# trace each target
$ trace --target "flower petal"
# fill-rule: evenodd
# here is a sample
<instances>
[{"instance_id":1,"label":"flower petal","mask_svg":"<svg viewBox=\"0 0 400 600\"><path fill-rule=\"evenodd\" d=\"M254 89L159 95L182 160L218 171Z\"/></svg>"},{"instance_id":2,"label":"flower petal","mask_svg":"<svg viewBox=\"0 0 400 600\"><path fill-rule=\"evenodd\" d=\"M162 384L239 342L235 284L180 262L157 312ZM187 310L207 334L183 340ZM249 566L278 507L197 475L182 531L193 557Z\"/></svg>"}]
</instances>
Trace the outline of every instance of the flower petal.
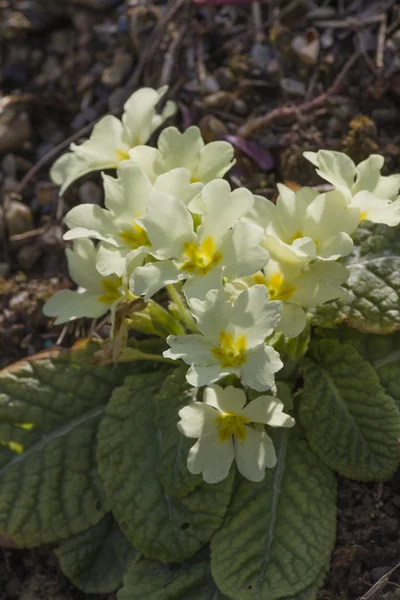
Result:
<instances>
[{"instance_id":1,"label":"flower petal","mask_svg":"<svg viewBox=\"0 0 400 600\"><path fill-rule=\"evenodd\" d=\"M147 175L153 183L155 181L158 175L156 172L156 165L159 159L159 151L156 149L149 146L140 145L130 149L129 154L130 160L140 167Z\"/></svg>"},{"instance_id":2,"label":"flower petal","mask_svg":"<svg viewBox=\"0 0 400 600\"><path fill-rule=\"evenodd\" d=\"M234 459L234 450L232 440L221 441L218 436L218 432L207 437L199 439L194 446L190 449L187 464L188 470L193 474L202 474L203 478L206 483L217 483L227 477L232 463Z\"/></svg>"},{"instance_id":3,"label":"flower petal","mask_svg":"<svg viewBox=\"0 0 400 600\"><path fill-rule=\"evenodd\" d=\"M296 304L287 302L282 302L282 312L281 319L277 327L277 331L283 332L284 335L291 338L296 337L303 331L307 323L307 317L302 307Z\"/></svg>"},{"instance_id":4,"label":"flower petal","mask_svg":"<svg viewBox=\"0 0 400 600\"><path fill-rule=\"evenodd\" d=\"M238 221L231 230L226 233L219 250L223 256L222 263L224 267L224 276L231 279L252 274L262 269L267 263L269 259L269 255L268 251L260 247L259 244L264 234L263 229L255 225L241 221Z\"/></svg>"},{"instance_id":5,"label":"flower petal","mask_svg":"<svg viewBox=\"0 0 400 600\"><path fill-rule=\"evenodd\" d=\"M154 189L157 191L166 193L173 196L184 203L188 207L197 196L202 193L203 185L200 183L191 183L191 173L185 168L175 168L159 176L154 183Z\"/></svg>"},{"instance_id":6,"label":"flower petal","mask_svg":"<svg viewBox=\"0 0 400 600\"><path fill-rule=\"evenodd\" d=\"M133 93L124 105L124 112L122 120L126 135L126 140L130 147L146 143L155 129L169 116L174 105L169 104L169 109L163 116L157 115L155 107L168 90L168 86L164 86L156 90L148 87L142 88Z\"/></svg>"},{"instance_id":7,"label":"flower petal","mask_svg":"<svg viewBox=\"0 0 400 600\"><path fill-rule=\"evenodd\" d=\"M376 154L371 154L368 158L357 165L356 181L352 187L352 192L354 196L358 191L365 190L372 193L378 184L380 177L380 172L384 163L384 157Z\"/></svg>"},{"instance_id":8,"label":"flower petal","mask_svg":"<svg viewBox=\"0 0 400 600\"><path fill-rule=\"evenodd\" d=\"M247 436L245 441L241 442L235 438L234 442L235 456L235 461L239 471L245 478L251 481L256 482L262 481L265 475L265 467L272 468L276 465L277 459L273 443L270 437L263 431L256 430L250 427L246 427Z\"/></svg>"},{"instance_id":9,"label":"flower petal","mask_svg":"<svg viewBox=\"0 0 400 600\"><path fill-rule=\"evenodd\" d=\"M246 402L246 395L242 389L231 386L227 386L225 389L217 385L208 386L204 391L203 402L221 412L227 413L244 414L242 410Z\"/></svg>"},{"instance_id":10,"label":"flower petal","mask_svg":"<svg viewBox=\"0 0 400 600\"><path fill-rule=\"evenodd\" d=\"M263 395L250 402L240 413L245 416L253 423L260 423L267 424L274 427L293 427L295 424L295 419L283 412L284 406L282 402L278 398L270 396Z\"/></svg>"},{"instance_id":11,"label":"flower petal","mask_svg":"<svg viewBox=\"0 0 400 600\"><path fill-rule=\"evenodd\" d=\"M177 167L184 167L193 175L199 162L199 154L204 145L199 127L191 126L182 133L175 127L166 127L160 134L157 145L161 155L159 166L159 172L164 173Z\"/></svg>"},{"instance_id":12,"label":"flower petal","mask_svg":"<svg viewBox=\"0 0 400 600\"><path fill-rule=\"evenodd\" d=\"M193 364L189 369L187 373L186 378L189 384L195 387L200 387L211 384L216 382L227 375L232 374L239 376L239 369L234 369L222 371L220 365L198 366Z\"/></svg>"},{"instance_id":13,"label":"flower petal","mask_svg":"<svg viewBox=\"0 0 400 600\"><path fill-rule=\"evenodd\" d=\"M269 301L268 288L264 285L258 284L241 292L235 301L233 307L231 321L234 326L235 336L236 338L242 335L246 337L248 350L264 342L267 336L271 334L280 320L281 310L281 302L277 301Z\"/></svg>"},{"instance_id":14,"label":"flower petal","mask_svg":"<svg viewBox=\"0 0 400 600\"><path fill-rule=\"evenodd\" d=\"M304 157L314 163L315 157L318 167L317 172L322 178L343 190L351 190L355 180L356 174L356 168L354 162L346 155L340 152L329 151L323 150L319 150L316 157L310 155L313 153L305 152Z\"/></svg>"},{"instance_id":15,"label":"flower petal","mask_svg":"<svg viewBox=\"0 0 400 600\"><path fill-rule=\"evenodd\" d=\"M170 258L179 258L183 253L185 243L189 243L196 240L196 236L193 229L193 219L183 202L169 195L153 191L148 201L148 205L146 217L142 220L152 246L152 253L159 258L165 259Z\"/></svg>"},{"instance_id":16,"label":"flower petal","mask_svg":"<svg viewBox=\"0 0 400 600\"><path fill-rule=\"evenodd\" d=\"M366 191L362 191L353 196L351 205L360 209L362 218L364 220L368 220L377 223L382 223L391 226L397 226L400 222L400 198L392 202L391 201L379 198L372 194Z\"/></svg>"},{"instance_id":17,"label":"flower petal","mask_svg":"<svg viewBox=\"0 0 400 600\"><path fill-rule=\"evenodd\" d=\"M99 166L95 165L85 158L73 152L67 152L54 162L50 170L50 176L53 181L60 186L60 195L64 194L65 191L73 182L86 174L99 169L113 168L112 164L110 168L108 162Z\"/></svg>"},{"instance_id":18,"label":"flower petal","mask_svg":"<svg viewBox=\"0 0 400 600\"><path fill-rule=\"evenodd\" d=\"M213 364L217 364L217 360L212 356L210 344L205 341L203 335L195 334L175 336L171 335L166 340L170 347L169 349L163 352L163 357L174 359L172 360L182 359L186 364L191 365L194 363L197 365L204 365L208 366Z\"/></svg>"},{"instance_id":19,"label":"flower petal","mask_svg":"<svg viewBox=\"0 0 400 600\"><path fill-rule=\"evenodd\" d=\"M120 164L117 171L119 177L124 191L124 200L122 205L120 205L119 210L115 210L117 218L121 218L125 217L129 221L127 225L131 225L133 218L142 217L146 214L147 200L152 192L152 184L149 178L143 170L131 160L127 160Z\"/></svg>"},{"instance_id":20,"label":"flower petal","mask_svg":"<svg viewBox=\"0 0 400 600\"><path fill-rule=\"evenodd\" d=\"M341 297L344 291L340 286L348 279L349 273L348 269L344 266L336 262L314 262L305 270L300 275L293 283L296 289L290 300L304 307L315 307L330 300Z\"/></svg>"},{"instance_id":21,"label":"flower petal","mask_svg":"<svg viewBox=\"0 0 400 600\"><path fill-rule=\"evenodd\" d=\"M202 148L199 154L199 162L194 174L195 178L202 183L207 183L213 180L213 179L222 178L231 167L235 164L234 155L234 149L232 145L225 141L216 141L207 144Z\"/></svg>"},{"instance_id":22,"label":"flower petal","mask_svg":"<svg viewBox=\"0 0 400 600\"><path fill-rule=\"evenodd\" d=\"M164 262L153 263L149 263L141 267L136 268L130 280L129 286L132 293L136 296L144 296L146 300L155 294L159 290L166 285L177 282L180 277L179 269L173 261L162 261Z\"/></svg>"},{"instance_id":23,"label":"flower petal","mask_svg":"<svg viewBox=\"0 0 400 600\"><path fill-rule=\"evenodd\" d=\"M80 144L71 144L70 148L75 152L93 164L93 170L100 168L107 168L102 165L109 165L108 168L116 167L121 160L120 153L127 153L128 148L122 140L123 127L121 121L112 115L107 115L98 121L93 128L90 139Z\"/></svg>"},{"instance_id":24,"label":"flower petal","mask_svg":"<svg viewBox=\"0 0 400 600\"><path fill-rule=\"evenodd\" d=\"M103 209L99 206L94 204L83 204L75 207L70 210L65 217L65 221L70 230L64 234L64 240L72 240L84 237L98 239L114 243L112 239L112 234L114 230L114 224L111 211Z\"/></svg>"},{"instance_id":25,"label":"flower petal","mask_svg":"<svg viewBox=\"0 0 400 600\"><path fill-rule=\"evenodd\" d=\"M216 267L203 276L196 276L191 279L187 279L182 289L188 302L199 301L204 302L209 291L215 289L222 289L222 268Z\"/></svg>"},{"instance_id":26,"label":"flower petal","mask_svg":"<svg viewBox=\"0 0 400 600\"><path fill-rule=\"evenodd\" d=\"M205 204L205 213L202 225L199 227L198 234L200 241L212 237L217 244L226 232L242 217L249 211L253 204L253 196L250 191L245 188L239 188L232 192L228 182L221 179L217 179L205 185L202 193L202 197Z\"/></svg>"},{"instance_id":27,"label":"flower petal","mask_svg":"<svg viewBox=\"0 0 400 600\"><path fill-rule=\"evenodd\" d=\"M91 292L78 293L70 290L62 290L53 295L43 306L43 313L49 317L57 317L55 325L65 323L71 320L84 317L97 318L109 311L109 307L98 301L98 295Z\"/></svg>"},{"instance_id":28,"label":"flower petal","mask_svg":"<svg viewBox=\"0 0 400 600\"><path fill-rule=\"evenodd\" d=\"M68 268L71 279L79 286L91 292L102 293L102 277L95 267L96 252L96 248L93 242L89 239L79 239L74 242L73 246L73 250L67 248L66 253Z\"/></svg>"},{"instance_id":29,"label":"flower petal","mask_svg":"<svg viewBox=\"0 0 400 600\"><path fill-rule=\"evenodd\" d=\"M178 430L184 435L189 438L203 438L215 433L218 428L218 424L216 418L218 414L216 410L210 406L201 402L194 401L180 410L178 414L181 420L177 424Z\"/></svg>"},{"instance_id":30,"label":"flower petal","mask_svg":"<svg viewBox=\"0 0 400 600\"><path fill-rule=\"evenodd\" d=\"M241 368L240 373L241 379L243 384L248 386L257 391L266 391L274 386L274 374L282 368L283 364L278 353L271 347L261 343L261 345L249 351L247 355L247 362Z\"/></svg>"},{"instance_id":31,"label":"flower petal","mask_svg":"<svg viewBox=\"0 0 400 600\"><path fill-rule=\"evenodd\" d=\"M193 297L190 301L191 312L196 321L198 330L209 340L214 343L218 343L220 332L225 330L228 326L231 320L232 308L228 301L226 300L224 291L222 286L218 289L212 289L206 295L206 300L203 302Z\"/></svg>"}]
</instances>

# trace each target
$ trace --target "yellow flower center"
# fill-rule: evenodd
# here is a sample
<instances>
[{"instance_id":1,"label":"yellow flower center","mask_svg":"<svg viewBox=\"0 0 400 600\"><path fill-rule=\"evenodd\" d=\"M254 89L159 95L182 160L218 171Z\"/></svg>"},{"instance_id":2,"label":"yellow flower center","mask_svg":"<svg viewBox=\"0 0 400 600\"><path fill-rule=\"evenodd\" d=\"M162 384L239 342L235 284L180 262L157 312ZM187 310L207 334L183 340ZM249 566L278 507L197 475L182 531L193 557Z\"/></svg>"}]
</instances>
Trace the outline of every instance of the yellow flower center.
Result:
<instances>
[{"instance_id":1,"label":"yellow flower center","mask_svg":"<svg viewBox=\"0 0 400 600\"><path fill-rule=\"evenodd\" d=\"M289 243L291 244L297 239L304 237L302 232L300 231L298 231L290 238Z\"/></svg>"},{"instance_id":2,"label":"yellow flower center","mask_svg":"<svg viewBox=\"0 0 400 600\"><path fill-rule=\"evenodd\" d=\"M119 289L122 283L122 278L117 276L113 276L102 279L102 283L103 292L97 299L108 306L110 306L120 298L121 296Z\"/></svg>"},{"instance_id":3,"label":"yellow flower center","mask_svg":"<svg viewBox=\"0 0 400 600\"><path fill-rule=\"evenodd\" d=\"M368 212L366 211L362 211L360 215L360 222L361 222L368 219Z\"/></svg>"},{"instance_id":4,"label":"yellow flower center","mask_svg":"<svg viewBox=\"0 0 400 600\"><path fill-rule=\"evenodd\" d=\"M286 301L290 299L290 298L296 290L295 286L284 283L284 276L280 272L276 272L271 275L268 280L265 276L260 274L254 275L253 278L255 284L263 284L268 288L269 294L271 300L275 300Z\"/></svg>"},{"instance_id":5,"label":"yellow flower center","mask_svg":"<svg viewBox=\"0 0 400 600\"><path fill-rule=\"evenodd\" d=\"M213 269L222 259L222 254L216 251L215 244L212 235L204 240L200 246L192 242L184 244L184 261L180 268L184 271L199 275L205 275Z\"/></svg>"},{"instance_id":6,"label":"yellow flower center","mask_svg":"<svg viewBox=\"0 0 400 600\"><path fill-rule=\"evenodd\" d=\"M117 149L115 152L117 163L121 162L130 158L129 156L129 152L126 150L121 149Z\"/></svg>"},{"instance_id":7,"label":"yellow flower center","mask_svg":"<svg viewBox=\"0 0 400 600\"><path fill-rule=\"evenodd\" d=\"M212 348L211 351L213 355L219 362L222 368L234 368L242 366L246 363L247 359L246 349L247 345L246 337L243 335L235 339L231 333L225 332L221 332L219 338L219 345Z\"/></svg>"},{"instance_id":8,"label":"yellow flower center","mask_svg":"<svg viewBox=\"0 0 400 600\"><path fill-rule=\"evenodd\" d=\"M246 440L247 434L246 428L243 424L249 422L248 418L244 416L233 413L221 413L216 417L216 421L219 426L218 432L218 436L221 441L226 441L230 439L233 434L239 441L243 442Z\"/></svg>"},{"instance_id":9,"label":"yellow flower center","mask_svg":"<svg viewBox=\"0 0 400 600\"><path fill-rule=\"evenodd\" d=\"M121 232L119 236L123 241L125 245L133 249L139 248L143 246L151 246L146 232L143 227L133 222L132 229Z\"/></svg>"}]
</instances>

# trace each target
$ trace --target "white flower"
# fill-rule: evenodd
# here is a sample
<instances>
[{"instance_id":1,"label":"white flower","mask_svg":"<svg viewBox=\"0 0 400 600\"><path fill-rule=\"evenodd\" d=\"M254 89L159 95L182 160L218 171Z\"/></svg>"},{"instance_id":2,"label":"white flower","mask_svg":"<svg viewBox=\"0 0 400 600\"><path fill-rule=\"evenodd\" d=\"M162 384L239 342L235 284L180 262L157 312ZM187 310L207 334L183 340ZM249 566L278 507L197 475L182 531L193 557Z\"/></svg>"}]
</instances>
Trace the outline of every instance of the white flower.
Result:
<instances>
[{"instance_id":1,"label":"white flower","mask_svg":"<svg viewBox=\"0 0 400 600\"><path fill-rule=\"evenodd\" d=\"M150 88L143 88L132 94L125 104L122 122L112 115L108 115L99 120L93 129L90 139L79 145L71 144L70 149L73 151L63 155L54 163L50 172L52 180L61 186L60 193L63 193L74 180L92 171L114 168L123 160L129 159L129 150L135 146L145 143L156 129L168 118L175 113L176 107L173 102L167 102L161 114L157 113L155 107L167 90L167 85L157 90Z\"/></svg>"},{"instance_id":2,"label":"white flower","mask_svg":"<svg viewBox=\"0 0 400 600\"><path fill-rule=\"evenodd\" d=\"M276 329L283 332L287 337L297 337L303 330L307 322L306 314L304 309L314 308L330 300L347 297L347 292L340 286L348 279L349 271L342 265L336 262L314 262L303 268L294 268L271 259L261 273L255 275L251 278L244 278L248 282L252 279L254 284L264 284L269 292L269 297L273 300L280 300L282 304L282 315Z\"/></svg>"},{"instance_id":3,"label":"white flower","mask_svg":"<svg viewBox=\"0 0 400 600\"><path fill-rule=\"evenodd\" d=\"M209 291L204 302L194 299L190 303L192 315L196 320L200 334L177 336L170 336L166 339L171 348L164 352L164 356L175 360L181 358L186 364L191 365L186 377L189 383L194 386L201 386L213 383L229 374L233 374L240 378L242 383L258 391L269 390L274 384L274 374L283 367L278 353L263 342L272 333L280 319L281 302L268 302L268 289L263 285L256 285L240 293L233 304L228 303L223 289Z\"/></svg>"},{"instance_id":4,"label":"white flower","mask_svg":"<svg viewBox=\"0 0 400 600\"><path fill-rule=\"evenodd\" d=\"M400 199L395 200L398 195L400 186L400 175L382 176L380 174L385 159L379 155L372 155L367 159L356 166L349 156L339 152L321 150L316 153L307 151L304 156L317 167L318 174L337 188L346 198L351 207L359 209L359 222L366 220L378 223L382 223L392 226L400 224Z\"/></svg>"},{"instance_id":5,"label":"white flower","mask_svg":"<svg viewBox=\"0 0 400 600\"><path fill-rule=\"evenodd\" d=\"M130 157L145 170L148 175L154 180L161 174L178 167L183 167L191 173L191 182L198 182L205 184L215 179L222 178L234 163L234 149L230 143L223 141L215 141L205 145L199 128L191 125L184 133L180 133L176 127L168 127L161 132L158 141L158 149L150 148L146 146L138 146L130 151ZM200 202L193 202L189 208L194 212L202 212L203 206Z\"/></svg>"},{"instance_id":6,"label":"white flower","mask_svg":"<svg viewBox=\"0 0 400 600\"><path fill-rule=\"evenodd\" d=\"M333 191L321 194L311 188L304 187L296 193L284 185L278 184L279 194L276 204L261 196L255 196L255 202L245 219L258 224L265 228L265 234L262 244L270 253L273 259L291 264L304 266L316 258L327 260L335 260L350 253L353 247L353 242L350 235L357 227L359 220L359 212L357 208L349 207L347 201L341 193Z\"/></svg>"},{"instance_id":7,"label":"white flower","mask_svg":"<svg viewBox=\"0 0 400 600\"><path fill-rule=\"evenodd\" d=\"M187 462L188 470L194 474L202 474L206 483L216 483L226 478L229 472L231 464L235 459L239 472L246 478L256 483L264 478L266 468L273 468L276 464L277 460L273 442L266 432L264 425L275 427L293 427L295 423L294 419L283 412L283 404L278 398L267 396L260 396L246 405L246 397L243 390L229 386L224 389L217 385L205 388L203 402L193 402L179 411L180 420L178 424L179 431L188 438L199 439L190 450Z\"/></svg>"},{"instance_id":8,"label":"white flower","mask_svg":"<svg viewBox=\"0 0 400 600\"><path fill-rule=\"evenodd\" d=\"M56 293L44 304L43 311L46 316L57 317L55 324L64 323L77 318L85 317L96 318L101 316L110 310L114 315L117 305L124 299L132 299L122 278L115 275L104 277L97 271L95 263L96 257L96 249L93 242L89 239L83 239L74 241L73 250L67 249L66 252L70 277L79 287L80 291L63 290Z\"/></svg>"},{"instance_id":9,"label":"white flower","mask_svg":"<svg viewBox=\"0 0 400 600\"><path fill-rule=\"evenodd\" d=\"M367 191L377 197L382 199L393 200L398 196L400 185L400 175L381 176L380 172L384 163L384 158L379 155L373 154L356 166L349 156L343 153L333 151L321 150L317 152L305 152L304 157L317 167L318 174L324 179L348 195L354 196L360 191Z\"/></svg>"},{"instance_id":10,"label":"white flower","mask_svg":"<svg viewBox=\"0 0 400 600\"><path fill-rule=\"evenodd\" d=\"M152 262L136 269L131 280L131 291L137 296L144 295L146 299L150 297L165 285L185 279L192 279L195 286L199 287L199 281L215 269L223 270L224 276L231 278L253 273L256 268L261 269L269 259L268 251L258 246L263 234L261 227L238 221L253 205L253 196L247 189L241 188L231 192L229 184L223 180L216 180L206 184L201 195L205 206L205 213L201 224L196 231L193 217L184 203L175 197L165 194L154 195L149 199L146 217L141 220L151 242L151 253L160 262ZM188 293L188 282L185 287ZM189 295L197 295L197 291Z\"/></svg>"},{"instance_id":11,"label":"white flower","mask_svg":"<svg viewBox=\"0 0 400 600\"><path fill-rule=\"evenodd\" d=\"M138 257L142 257L142 264L149 250L151 245L146 232L141 223L139 218L145 216L146 212L147 202L151 195L163 192L174 194L179 198L187 202L198 192L197 184L190 184L190 173L184 169L175 169L159 177L153 185L145 173L133 161L124 161L117 169L118 179L103 174L103 180L105 192L105 209L93 204L83 204L75 207L65 216L66 223L70 229L64 236L65 240L70 240L88 237L103 241L99 248L96 262L99 272L104 275L112 273L122 276L128 264L132 260L139 264Z\"/></svg>"}]
</instances>

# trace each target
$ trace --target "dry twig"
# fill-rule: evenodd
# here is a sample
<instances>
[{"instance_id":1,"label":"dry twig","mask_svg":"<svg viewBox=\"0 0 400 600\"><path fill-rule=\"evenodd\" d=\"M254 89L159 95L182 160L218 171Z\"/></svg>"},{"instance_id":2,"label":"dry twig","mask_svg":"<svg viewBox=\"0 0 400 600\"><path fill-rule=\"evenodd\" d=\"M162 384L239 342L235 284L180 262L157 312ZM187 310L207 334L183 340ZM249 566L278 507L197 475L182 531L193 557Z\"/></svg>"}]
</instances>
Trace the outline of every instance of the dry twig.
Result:
<instances>
[{"instance_id":1,"label":"dry twig","mask_svg":"<svg viewBox=\"0 0 400 600\"><path fill-rule=\"evenodd\" d=\"M245 138L251 136L256 130L269 125L277 119L297 116L302 113L308 112L324 104L330 96L338 93L347 74L361 54L358 50L351 56L335 79L331 86L325 92L313 99L298 105L279 107L262 116L251 119L237 130L239 135Z\"/></svg>"}]
</instances>

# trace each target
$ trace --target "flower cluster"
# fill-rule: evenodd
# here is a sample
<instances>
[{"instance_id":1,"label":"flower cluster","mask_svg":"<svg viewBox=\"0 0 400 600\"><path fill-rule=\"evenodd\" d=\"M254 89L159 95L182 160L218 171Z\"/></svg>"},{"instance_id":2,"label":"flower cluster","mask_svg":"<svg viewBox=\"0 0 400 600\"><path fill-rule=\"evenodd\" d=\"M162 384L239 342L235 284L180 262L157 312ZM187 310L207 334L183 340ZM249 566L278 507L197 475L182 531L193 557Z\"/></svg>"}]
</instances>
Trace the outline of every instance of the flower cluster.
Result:
<instances>
[{"instance_id":1,"label":"flower cluster","mask_svg":"<svg viewBox=\"0 0 400 600\"><path fill-rule=\"evenodd\" d=\"M73 241L73 249L67 249L69 272L79 289L58 291L44 306L45 315L57 317L56 324L83 316L96 318L110 311L114 333L117 313L124 306L124 316L133 300L141 297L154 308L154 295L166 287L172 299L170 306L151 313L153 320L169 314L161 330L169 332L164 360L182 360L188 365L187 380L190 385L205 388L202 402L192 402L180 411L178 429L186 436L198 440L190 451L187 464L190 473L202 473L206 482L214 483L226 477L234 460L243 476L255 482L263 479L265 468L276 465L275 449L265 427L293 427L294 419L283 412L283 404L276 396L274 376L283 366L280 355L267 341L277 331L288 337L297 337L307 324L307 310L347 294L342 286L349 274L339 260L353 251L352 235L363 220L396 225L400 222L399 176L384 177L380 173L384 158L374 154L357 166L342 153L323 151L304 154L333 189L324 193L305 187L296 192L281 184L276 204L243 188L233 190L223 178L234 163L233 147L223 140L205 144L197 127L190 127L182 134L174 127L166 127L158 137L157 149L144 144L153 132L176 110L174 104L168 101L160 115L155 107L167 90L143 88L126 102L122 122L109 115L97 123L89 140L77 146L53 164L52 177L65 190L71 182L90 170L116 168L116 177L103 174L104 208L91 204L78 205L67 214L65 239ZM259 396L246 404L248 389L271 394ZM168 329L168 322L180 324Z\"/></svg>"}]
</instances>

